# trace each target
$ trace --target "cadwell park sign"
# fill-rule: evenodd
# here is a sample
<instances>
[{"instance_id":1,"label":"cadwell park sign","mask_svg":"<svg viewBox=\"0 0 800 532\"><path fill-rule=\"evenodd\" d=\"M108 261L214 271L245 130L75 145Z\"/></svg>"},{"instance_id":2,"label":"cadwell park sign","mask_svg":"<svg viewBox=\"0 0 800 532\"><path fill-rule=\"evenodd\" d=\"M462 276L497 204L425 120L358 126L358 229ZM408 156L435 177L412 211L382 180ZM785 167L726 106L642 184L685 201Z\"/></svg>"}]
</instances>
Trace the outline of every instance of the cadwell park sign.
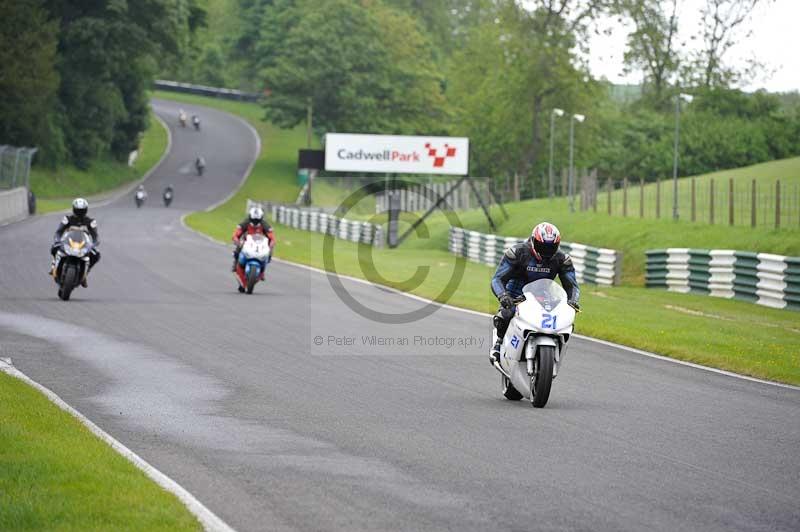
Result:
<instances>
[{"instance_id":1,"label":"cadwell park sign","mask_svg":"<svg viewBox=\"0 0 800 532\"><path fill-rule=\"evenodd\" d=\"M464 175L468 174L469 148L469 139L452 137L399 136L384 135L327 133L325 137L325 171L394 173L407 174L439 174Z\"/></svg>"}]
</instances>

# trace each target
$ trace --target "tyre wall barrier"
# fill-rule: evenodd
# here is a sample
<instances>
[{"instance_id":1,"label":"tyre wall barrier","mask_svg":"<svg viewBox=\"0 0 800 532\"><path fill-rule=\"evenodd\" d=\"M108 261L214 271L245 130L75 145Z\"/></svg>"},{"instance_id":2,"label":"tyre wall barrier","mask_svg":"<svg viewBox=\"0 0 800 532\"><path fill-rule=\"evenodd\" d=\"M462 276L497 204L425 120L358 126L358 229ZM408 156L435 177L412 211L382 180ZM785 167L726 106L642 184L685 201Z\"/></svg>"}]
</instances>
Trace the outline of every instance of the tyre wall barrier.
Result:
<instances>
[{"instance_id":1,"label":"tyre wall barrier","mask_svg":"<svg viewBox=\"0 0 800 532\"><path fill-rule=\"evenodd\" d=\"M0 224L8 223L20 220L26 218L29 212L29 207L28 190L24 187L19 187L8 190L0 190Z\"/></svg>"},{"instance_id":2,"label":"tyre wall barrier","mask_svg":"<svg viewBox=\"0 0 800 532\"><path fill-rule=\"evenodd\" d=\"M382 247L384 240L384 232L381 226L357 220L350 220L316 209L310 209L259 202L247 199L247 212L253 206L262 206L272 221L283 225L302 230L329 234L340 239L367 244L377 247Z\"/></svg>"},{"instance_id":3,"label":"tyre wall barrier","mask_svg":"<svg viewBox=\"0 0 800 532\"><path fill-rule=\"evenodd\" d=\"M614 285L619 284L621 270L622 254L616 250L604 248L598 248L576 243L561 242L561 250L571 256L575 269L578 282L603 285ZM449 249L452 253L466 257L470 261L496 266L500 261L506 249L525 240L517 237L506 237L466 230L461 228L451 227L449 235Z\"/></svg>"},{"instance_id":4,"label":"tyre wall barrier","mask_svg":"<svg viewBox=\"0 0 800 532\"><path fill-rule=\"evenodd\" d=\"M717 297L739 299L774 308L787 308L800 311L800 257L790 257L771 254L728 250L711 250L684 248L669 248L646 251L646 286L652 288L665 288L674 292L705 294Z\"/></svg>"}]
</instances>

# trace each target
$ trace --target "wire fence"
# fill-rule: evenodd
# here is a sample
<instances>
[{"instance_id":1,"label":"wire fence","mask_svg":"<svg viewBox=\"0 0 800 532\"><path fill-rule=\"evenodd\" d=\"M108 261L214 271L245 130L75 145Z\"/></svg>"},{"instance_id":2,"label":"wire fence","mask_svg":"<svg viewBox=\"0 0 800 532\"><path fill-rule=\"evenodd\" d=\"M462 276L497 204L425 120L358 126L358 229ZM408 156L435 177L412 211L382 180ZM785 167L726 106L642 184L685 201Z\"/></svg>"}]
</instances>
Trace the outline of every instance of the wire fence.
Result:
<instances>
[{"instance_id":1,"label":"wire fence","mask_svg":"<svg viewBox=\"0 0 800 532\"><path fill-rule=\"evenodd\" d=\"M36 148L16 147L8 145L0 145L0 189L10 189L22 186L28 187L31 162L33 157L37 150Z\"/></svg>"},{"instance_id":2,"label":"wire fence","mask_svg":"<svg viewBox=\"0 0 800 532\"><path fill-rule=\"evenodd\" d=\"M673 219L673 211L677 212L678 219L714 225L785 228L800 228L800 181L732 178L690 178L677 180L677 185L671 180L659 180L653 183L623 179L601 181L589 178L583 181L573 200L577 210L603 212L613 216L664 219Z\"/></svg>"},{"instance_id":3,"label":"wire fence","mask_svg":"<svg viewBox=\"0 0 800 532\"><path fill-rule=\"evenodd\" d=\"M677 180L677 191L672 179L664 179L646 183L640 180L628 179L599 179L596 170L576 169L573 195L569 195L568 172L565 168L555 174L551 185L548 176L525 180L514 176L492 180L493 191L501 202L547 197L552 190L552 196L569 198L576 211L593 211L615 216L661 219L672 219L675 206L679 220L716 225L783 228L800 228L800 177L789 179L704 177L698 178L682 178Z\"/></svg>"}]
</instances>

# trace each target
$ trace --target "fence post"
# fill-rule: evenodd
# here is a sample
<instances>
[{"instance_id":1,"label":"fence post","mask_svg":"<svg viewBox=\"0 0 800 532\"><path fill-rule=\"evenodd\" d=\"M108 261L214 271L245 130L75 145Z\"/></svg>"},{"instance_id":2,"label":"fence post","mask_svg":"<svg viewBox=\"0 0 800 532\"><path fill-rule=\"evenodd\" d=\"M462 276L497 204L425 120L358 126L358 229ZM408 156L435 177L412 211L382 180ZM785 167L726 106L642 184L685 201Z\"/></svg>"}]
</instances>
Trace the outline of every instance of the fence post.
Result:
<instances>
[{"instance_id":1,"label":"fence post","mask_svg":"<svg viewBox=\"0 0 800 532\"><path fill-rule=\"evenodd\" d=\"M640 218L644 218L644 179L640 178L640 205L639 210Z\"/></svg>"},{"instance_id":2,"label":"fence post","mask_svg":"<svg viewBox=\"0 0 800 532\"><path fill-rule=\"evenodd\" d=\"M659 219L660 217L660 204L661 180L659 177L656 182L656 218Z\"/></svg>"},{"instance_id":3,"label":"fence post","mask_svg":"<svg viewBox=\"0 0 800 532\"><path fill-rule=\"evenodd\" d=\"M515 171L513 183L514 189L513 194L514 192L514 200L517 202L521 201L520 200L520 191L519 174Z\"/></svg>"},{"instance_id":4,"label":"fence post","mask_svg":"<svg viewBox=\"0 0 800 532\"><path fill-rule=\"evenodd\" d=\"M756 181L757 180L753 179L751 185L751 227L755 228L756 226L757 215L756 214L756 196L757 188Z\"/></svg>"},{"instance_id":5,"label":"fence post","mask_svg":"<svg viewBox=\"0 0 800 532\"><path fill-rule=\"evenodd\" d=\"M623 217L627 217L627 201L628 185L628 181L627 177L623 179Z\"/></svg>"},{"instance_id":6,"label":"fence post","mask_svg":"<svg viewBox=\"0 0 800 532\"><path fill-rule=\"evenodd\" d=\"M691 222L696 222L696 180L694 176L691 179Z\"/></svg>"},{"instance_id":7,"label":"fence post","mask_svg":"<svg viewBox=\"0 0 800 532\"><path fill-rule=\"evenodd\" d=\"M780 201L781 190L779 178L776 182L776 193L775 216L775 227L776 229L780 228L780 210L781 206Z\"/></svg>"},{"instance_id":8,"label":"fence post","mask_svg":"<svg viewBox=\"0 0 800 532\"><path fill-rule=\"evenodd\" d=\"M728 204L729 208L729 225L732 226L734 225L734 183L733 178L729 178L729 200Z\"/></svg>"},{"instance_id":9,"label":"fence post","mask_svg":"<svg viewBox=\"0 0 800 532\"><path fill-rule=\"evenodd\" d=\"M610 177L607 181L607 209L608 215L611 215L612 210L611 207L611 200L612 182Z\"/></svg>"},{"instance_id":10,"label":"fence post","mask_svg":"<svg viewBox=\"0 0 800 532\"><path fill-rule=\"evenodd\" d=\"M714 223L714 208L715 204L714 199L714 180L712 177L710 180L710 200L709 210L710 224L713 225Z\"/></svg>"}]
</instances>

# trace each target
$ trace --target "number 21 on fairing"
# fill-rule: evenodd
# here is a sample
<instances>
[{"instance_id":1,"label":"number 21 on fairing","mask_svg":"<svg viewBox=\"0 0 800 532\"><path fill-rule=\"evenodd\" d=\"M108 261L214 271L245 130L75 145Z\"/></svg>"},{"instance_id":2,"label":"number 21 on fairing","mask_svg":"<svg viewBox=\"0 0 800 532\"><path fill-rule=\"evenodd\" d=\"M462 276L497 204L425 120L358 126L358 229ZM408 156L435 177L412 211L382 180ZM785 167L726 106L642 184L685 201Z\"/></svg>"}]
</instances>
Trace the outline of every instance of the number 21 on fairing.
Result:
<instances>
[{"instance_id":1,"label":"number 21 on fairing","mask_svg":"<svg viewBox=\"0 0 800 532\"><path fill-rule=\"evenodd\" d=\"M517 335L513 336L510 342L512 346L516 349L519 345L519 341L520 339L516 336Z\"/></svg>"},{"instance_id":2,"label":"number 21 on fairing","mask_svg":"<svg viewBox=\"0 0 800 532\"><path fill-rule=\"evenodd\" d=\"M542 321L541 328L546 329L548 328L553 329L557 329L556 323L557 317L549 314L544 314Z\"/></svg>"}]
</instances>

